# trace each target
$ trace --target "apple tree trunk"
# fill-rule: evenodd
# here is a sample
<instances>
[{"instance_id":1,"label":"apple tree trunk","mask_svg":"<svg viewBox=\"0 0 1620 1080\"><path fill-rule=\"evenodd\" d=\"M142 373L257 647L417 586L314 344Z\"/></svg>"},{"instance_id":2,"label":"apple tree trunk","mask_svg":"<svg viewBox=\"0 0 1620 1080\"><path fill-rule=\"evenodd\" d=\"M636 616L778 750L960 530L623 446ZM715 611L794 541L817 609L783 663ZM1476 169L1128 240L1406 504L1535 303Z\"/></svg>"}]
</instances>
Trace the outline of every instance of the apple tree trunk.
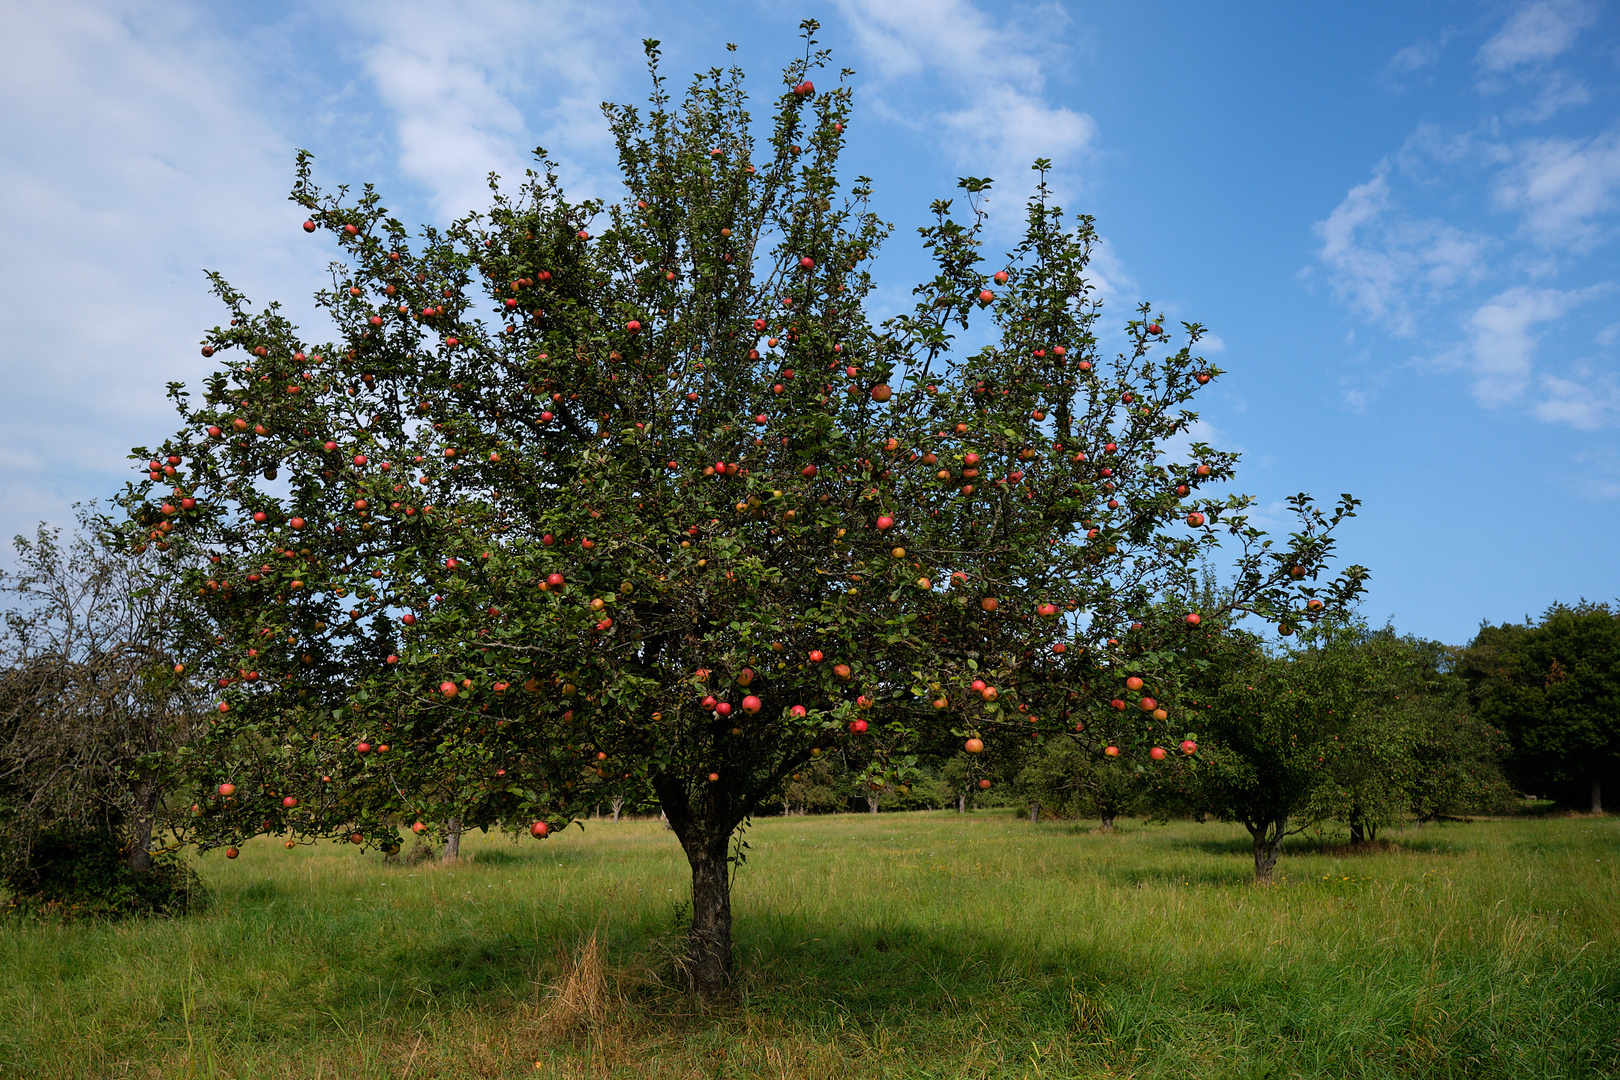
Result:
<instances>
[{"instance_id":1,"label":"apple tree trunk","mask_svg":"<svg viewBox=\"0 0 1620 1080\"><path fill-rule=\"evenodd\" d=\"M1602 792L1601 784L1600 780L1594 778L1591 783L1590 794L1590 813L1597 814L1603 813Z\"/></svg>"},{"instance_id":2,"label":"apple tree trunk","mask_svg":"<svg viewBox=\"0 0 1620 1080\"><path fill-rule=\"evenodd\" d=\"M614 823L619 823L625 799L621 796L615 796L611 802Z\"/></svg>"},{"instance_id":3,"label":"apple tree trunk","mask_svg":"<svg viewBox=\"0 0 1620 1080\"><path fill-rule=\"evenodd\" d=\"M1041 808L1039 803L1032 803L1030 809L1030 820L1031 824L1039 824Z\"/></svg>"},{"instance_id":4,"label":"apple tree trunk","mask_svg":"<svg viewBox=\"0 0 1620 1080\"><path fill-rule=\"evenodd\" d=\"M459 846L462 830L461 820L457 818L453 818L448 821L446 831L446 840L441 857L442 861L451 861L459 858Z\"/></svg>"},{"instance_id":5,"label":"apple tree trunk","mask_svg":"<svg viewBox=\"0 0 1620 1080\"><path fill-rule=\"evenodd\" d=\"M674 831L688 860L692 875L692 918L684 967L688 991L702 1001L712 1001L722 994L729 982L733 960L729 846L731 838L753 804L753 799L737 798L722 786L712 786L692 800L682 780L666 773L655 776L652 782L670 828Z\"/></svg>"},{"instance_id":6,"label":"apple tree trunk","mask_svg":"<svg viewBox=\"0 0 1620 1080\"><path fill-rule=\"evenodd\" d=\"M965 814L966 810L966 796L965 792L958 792L958 814Z\"/></svg>"},{"instance_id":7,"label":"apple tree trunk","mask_svg":"<svg viewBox=\"0 0 1620 1080\"><path fill-rule=\"evenodd\" d=\"M1114 817L1112 812L1105 812L1101 819L1101 831L1106 832L1110 832L1114 831Z\"/></svg>"},{"instance_id":8,"label":"apple tree trunk","mask_svg":"<svg viewBox=\"0 0 1620 1080\"><path fill-rule=\"evenodd\" d=\"M133 871L142 872L151 866L150 844L159 794L156 784L148 780L142 782L135 793L135 803L130 822L130 841L127 856L127 864Z\"/></svg>"},{"instance_id":9,"label":"apple tree trunk","mask_svg":"<svg viewBox=\"0 0 1620 1080\"><path fill-rule=\"evenodd\" d=\"M1287 817L1246 825L1253 839L1253 856L1257 884L1270 885L1274 883L1274 871L1280 852L1281 841L1286 831Z\"/></svg>"}]
</instances>

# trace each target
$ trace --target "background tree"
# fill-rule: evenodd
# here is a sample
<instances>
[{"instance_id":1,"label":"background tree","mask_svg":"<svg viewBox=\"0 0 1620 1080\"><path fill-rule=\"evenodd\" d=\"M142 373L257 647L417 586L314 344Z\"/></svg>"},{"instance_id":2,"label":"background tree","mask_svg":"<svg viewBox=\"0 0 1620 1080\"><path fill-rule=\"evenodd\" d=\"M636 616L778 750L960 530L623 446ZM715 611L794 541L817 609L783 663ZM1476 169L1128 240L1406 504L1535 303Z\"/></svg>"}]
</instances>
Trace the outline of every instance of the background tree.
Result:
<instances>
[{"instance_id":1,"label":"background tree","mask_svg":"<svg viewBox=\"0 0 1620 1080\"><path fill-rule=\"evenodd\" d=\"M188 871L170 861L153 862L154 830L166 797L184 771L183 751L199 733L206 697L167 650L186 625L190 605L173 578L105 544L106 521L81 507L77 531L64 543L59 532L41 526L33 540L16 537L17 571L0 571L4 623L0 643L0 878L15 895L105 911L186 907L196 890Z\"/></svg>"},{"instance_id":2,"label":"background tree","mask_svg":"<svg viewBox=\"0 0 1620 1080\"><path fill-rule=\"evenodd\" d=\"M676 104L655 64L649 110L607 106L627 194L614 204L566 201L545 159L517 193L414 244L373 193L322 195L301 156L294 197L346 253L320 297L340 340L313 346L273 306L260 310L216 277L231 322L208 333L204 352L230 355L196 405L176 386L183 428L149 456L147 481L130 489L130 542L175 565L215 621L205 662L224 690L208 737L211 799L197 836L213 845L267 830L393 843L390 816L550 831L622 783L650 783L692 866L689 986L705 998L723 987L731 961L730 846L735 829L819 751L837 750L871 778L905 779L911 744L1055 735L1060 712L1107 708L1122 640L1174 709L1174 640L1200 632L1190 613L1144 623L1137 614L1188 592L1197 558L1226 535L1237 562L1230 608L1276 620L1309 606L1340 608L1361 590L1361 569L1318 582L1351 499L1327 514L1299 495L1297 532L1278 546L1246 520L1247 497L1199 497L1202 485L1231 481L1236 457L1196 442L1186 460L1167 460L1164 446L1194 423L1191 398L1217 374L1194 353L1202 328L1188 323L1177 343L1144 305L1121 355L1105 361L1093 329L1100 303L1083 275L1094 238L1090 218L1068 219L1039 184L1020 244L996 268L982 268L983 179L966 179L967 222L941 200L921 238L938 266L911 313L874 326L865 315L870 263L888 230L869 209L866 181L841 188L835 169L851 114L848 86L818 90L808 78L824 61L806 22L806 55L788 67L761 146L737 69L702 74ZM993 323L991 345L959 357L953 337L982 316Z\"/></svg>"},{"instance_id":3,"label":"background tree","mask_svg":"<svg viewBox=\"0 0 1620 1080\"><path fill-rule=\"evenodd\" d=\"M1271 885L1283 838L1314 825L1332 804L1322 791L1332 781L1327 762L1341 752L1341 732L1371 686L1366 660L1347 635L1326 627L1297 649L1275 655L1262 650L1252 638L1244 656L1240 651L1222 671L1218 688L1200 721L1207 740L1202 746L1193 799L1200 808L1219 819L1243 824L1252 837L1256 881Z\"/></svg>"},{"instance_id":4,"label":"background tree","mask_svg":"<svg viewBox=\"0 0 1620 1080\"><path fill-rule=\"evenodd\" d=\"M1620 615L1607 605L1582 602L1573 606L1553 604L1536 624L1483 626L1460 660L1461 670L1482 720L1503 732L1509 746L1506 761L1509 778L1523 790L1552 797L1567 805L1584 806L1594 813L1602 812L1603 786L1620 784Z\"/></svg>"},{"instance_id":5,"label":"background tree","mask_svg":"<svg viewBox=\"0 0 1620 1080\"><path fill-rule=\"evenodd\" d=\"M1116 818L1132 814L1144 808L1151 782L1149 768L1152 761L1144 755L1141 760L1124 760L1106 753L1087 742L1065 739L1047 742L1019 774L1020 787L1029 799L1057 816L1073 818L1096 818L1105 832L1113 830Z\"/></svg>"}]
</instances>

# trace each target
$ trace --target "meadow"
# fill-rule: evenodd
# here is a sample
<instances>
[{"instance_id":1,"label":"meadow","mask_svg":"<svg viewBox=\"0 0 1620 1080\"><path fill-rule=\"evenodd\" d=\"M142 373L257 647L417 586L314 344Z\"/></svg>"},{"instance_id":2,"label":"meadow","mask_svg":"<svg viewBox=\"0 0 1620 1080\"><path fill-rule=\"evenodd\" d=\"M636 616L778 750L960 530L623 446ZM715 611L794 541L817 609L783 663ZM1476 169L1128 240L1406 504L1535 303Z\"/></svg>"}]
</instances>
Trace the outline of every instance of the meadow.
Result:
<instances>
[{"instance_id":1,"label":"meadow","mask_svg":"<svg viewBox=\"0 0 1620 1080\"><path fill-rule=\"evenodd\" d=\"M458 865L392 863L342 844L286 849L271 839L249 843L235 862L214 851L196 861L215 898L206 914L172 920L50 925L0 922L0 1077L460 1078L465 1077L1455 1077L1570 1078L1620 1075L1620 818L1550 817L1443 824L1394 831L1375 851L1351 854L1325 838L1290 841L1275 888L1254 887L1246 834L1232 826L1183 822L1100 833L1092 823L1029 822L987 811L778 818L755 821L734 891L739 972L732 998L706 1011L677 991L687 869L673 838L657 821L595 822L543 841L470 836Z\"/></svg>"}]
</instances>

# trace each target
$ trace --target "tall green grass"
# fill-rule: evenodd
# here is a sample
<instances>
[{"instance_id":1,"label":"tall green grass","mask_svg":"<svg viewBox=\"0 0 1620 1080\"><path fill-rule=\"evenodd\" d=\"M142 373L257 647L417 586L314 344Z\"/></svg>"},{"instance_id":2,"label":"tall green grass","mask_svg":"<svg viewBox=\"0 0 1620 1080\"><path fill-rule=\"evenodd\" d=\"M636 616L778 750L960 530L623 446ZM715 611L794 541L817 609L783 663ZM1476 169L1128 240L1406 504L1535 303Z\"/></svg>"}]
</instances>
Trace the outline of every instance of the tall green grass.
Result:
<instances>
[{"instance_id":1,"label":"tall green grass","mask_svg":"<svg viewBox=\"0 0 1620 1080\"><path fill-rule=\"evenodd\" d=\"M739 974L733 998L706 1011L676 992L687 869L673 837L656 822L598 823L543 841L469 837L461 865L386 865L343 844L288 851L268 840L249 844L234 863L213 852L197 862L217 898L209 913L181 920L77 925L0 924L0 1077L1070 1077L1592 1077L1620 1075L1620 820L1582 818L1494 821L1392 832L1392 849L1352 856L1318 843L1289 847L1275 889L1253 887L1246 834L1223 825L1183 823L1104 834L1062 822L1036 825L982 812L864 815L759 820L734 888ZM591 936L605 945L607 1018L563 1026L551 1001Z\"/></svg>"}]
</instances>

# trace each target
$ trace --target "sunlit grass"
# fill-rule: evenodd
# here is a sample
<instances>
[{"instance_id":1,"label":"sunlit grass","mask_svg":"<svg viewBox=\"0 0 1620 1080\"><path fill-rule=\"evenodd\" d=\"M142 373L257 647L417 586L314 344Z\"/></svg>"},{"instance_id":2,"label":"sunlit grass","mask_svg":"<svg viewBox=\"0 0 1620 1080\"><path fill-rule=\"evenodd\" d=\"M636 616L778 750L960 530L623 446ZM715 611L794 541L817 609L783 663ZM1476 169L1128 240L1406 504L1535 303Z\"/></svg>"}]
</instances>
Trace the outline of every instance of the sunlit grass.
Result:
<instances>
[{"instance_id":1,"label":"sunlit grass","mask_svg":"<svg viewBox=\"0 0 1620 1080\"><path fill-rule=\"evenodd\" d=\"M1256 889L1242 830L1207 823L1125 828L1115 834L982 812L768 819L755 823L734 893L740 974L733 999L705 1012L674 991L687 868L673 838L658 822L599 823L543 841L469 837L461 865L388 865L345 844L286 850L269 840L248 844L234 863L213 852L197 864L216 895L208 914L183 920L61 926L0 923L0 1076L456 1077L537 1076L1405 1076L1587 1077L1620 1074L1620 820L1580 818L1485 822L1396 831L1392 850L1358 856L1300 843L1283 857L1280 887ZM548 1007L575 954L594 932L606 947L607 1020L561 1030Z\"/></svg>"}]
</instances>

